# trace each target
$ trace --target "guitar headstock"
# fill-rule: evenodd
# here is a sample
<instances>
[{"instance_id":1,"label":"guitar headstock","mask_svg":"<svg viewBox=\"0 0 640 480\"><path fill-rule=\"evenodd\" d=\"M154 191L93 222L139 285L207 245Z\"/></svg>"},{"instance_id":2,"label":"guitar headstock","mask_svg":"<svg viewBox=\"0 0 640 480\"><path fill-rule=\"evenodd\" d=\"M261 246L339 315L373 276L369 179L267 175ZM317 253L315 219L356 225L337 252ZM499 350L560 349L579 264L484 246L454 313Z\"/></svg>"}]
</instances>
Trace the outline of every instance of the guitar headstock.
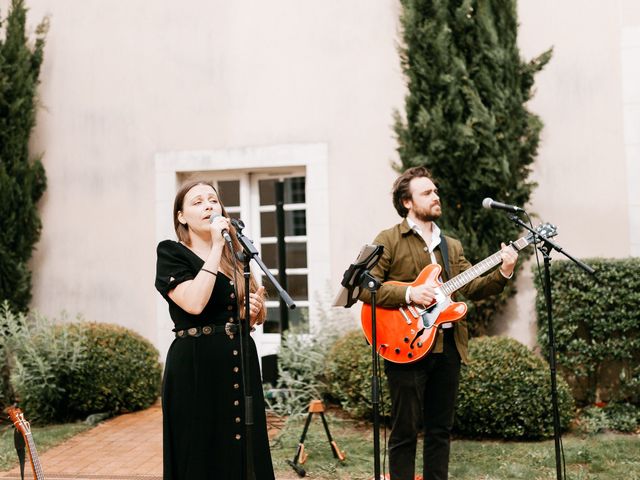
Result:
<instances>
[{"instance_id":1,"label":"guitar headstock","mask_svg":"<svg viewBox=\"0 0 640 480\"><path fill-rule=\"evenodd\" d=\"M549 238L555 237L557 234L557 228L555 225L548 223L544 223L539 225L535 228L536 233L544 237ZM533 234L529 233L526 240L530 243L534 243L536 240Z\"/></svg>"},{"instance_id":2,"label":"guitar headstock","mask_svg":"<svg viewBox=\"0 0 640 480\"><path fill-rule=\"evenodd\" d=\"M19 430L23 435L27 435L31 433L30 423L26 420L23 413L20 408L16 407L10 407L6 410L9 417L14 424L17 430Z\"/></svg>"}]
</instances>

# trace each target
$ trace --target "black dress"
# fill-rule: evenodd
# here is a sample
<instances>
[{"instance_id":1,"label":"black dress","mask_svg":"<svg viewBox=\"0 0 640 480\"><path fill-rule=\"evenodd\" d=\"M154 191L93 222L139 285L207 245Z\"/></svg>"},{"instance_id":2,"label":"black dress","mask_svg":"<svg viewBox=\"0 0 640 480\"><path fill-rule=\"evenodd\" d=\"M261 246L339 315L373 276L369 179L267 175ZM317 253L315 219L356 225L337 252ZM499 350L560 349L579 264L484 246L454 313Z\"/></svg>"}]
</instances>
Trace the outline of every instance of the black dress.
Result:
<instances>
[{"instance_id":1,"label":"black dress","mask_svg":"<svg viewBox=\"0 0 640 480\"><path fill-rule=\"evenodd\" d=\"M240 336L236 333L233 337L221 332L197 337L176 338L171 345L166 360L162 391L164 480L239 480L243 479L244 401L241 377ZM204 325L224 325L228 322L237 322L237 306L232 281L219 271L210 300L200 315L191 315L180 308L167 295L169 291L182 282L193 279L204 264L203 260L185 246L177 242L166 240L157 246L157 266L155 286L169 304L169 309L176 331ZM273 480L274 476L268 441L264 404L257 352L254 341L250 339L251 382L254 407L253 447L255 480Z\"/></svg>"}]
</instances>

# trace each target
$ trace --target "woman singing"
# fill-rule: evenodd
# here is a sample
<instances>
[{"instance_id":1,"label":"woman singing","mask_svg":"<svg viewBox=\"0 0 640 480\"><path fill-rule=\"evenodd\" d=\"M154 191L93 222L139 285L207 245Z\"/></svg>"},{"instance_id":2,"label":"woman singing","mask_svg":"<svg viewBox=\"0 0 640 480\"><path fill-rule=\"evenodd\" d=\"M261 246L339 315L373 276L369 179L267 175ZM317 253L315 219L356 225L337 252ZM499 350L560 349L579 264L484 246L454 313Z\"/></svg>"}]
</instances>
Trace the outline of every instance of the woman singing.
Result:
<instances>
[{"instance_id":1,"label":"woman singing","mask_svg":"<svg viewBox=\"0 0 640 480\"><path fill-rule=\"evenodd\" d=\"M241 250L228 216L213 185L199 180L185 185L176 194L173 212L175 230L179 241L162 240L157 247L157 268L155 286L168 303L176 337L168 351L162 389L164 480L243 480L244 401L241 368L241 349L238 318L243 316L245 296L241 264L233 258L221 233L226 229L231 233L236 251ZM274 476L268 441L260 372L255 344L251 338L249 355L251 385L254 405L253 448L253 466L256 480L273 480ZM260 324L265 320L264 287L259 288L251 277L250 308L250 325ZM239 303L234 288L234 271L239 282L236 286Z\"/></svg>"}]
</instances>

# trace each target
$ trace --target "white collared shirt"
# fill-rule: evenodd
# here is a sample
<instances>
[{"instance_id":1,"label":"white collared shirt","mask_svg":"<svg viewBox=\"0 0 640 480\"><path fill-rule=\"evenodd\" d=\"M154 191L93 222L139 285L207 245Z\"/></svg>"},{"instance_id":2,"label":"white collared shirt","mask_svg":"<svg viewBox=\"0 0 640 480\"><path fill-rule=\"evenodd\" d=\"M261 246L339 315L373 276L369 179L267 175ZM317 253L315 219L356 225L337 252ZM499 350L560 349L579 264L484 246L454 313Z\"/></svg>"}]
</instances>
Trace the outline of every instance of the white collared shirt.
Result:
<instances>
[{"instance_id":1,"label":"white collared shirt","mask_svg":"<svg viewBox=\"0 0 640 480\"><path fill-rule=\"evenodd\" d=\"M406 217L410 228L424 239L426 245L425 251L428 251L431 259L431 264L436 264L437 262L434 252L435 249L442 241L440 228L432 221L432 234L430 239L427 239L424 235L422 231L414 221L408 217ZM411 303L410 296L410 291L411 287L407 287L405 295L405 300L407 304ZM454 325L450 322L441 324L441 328L450 328Z\"/></svg>"}]
</instances>

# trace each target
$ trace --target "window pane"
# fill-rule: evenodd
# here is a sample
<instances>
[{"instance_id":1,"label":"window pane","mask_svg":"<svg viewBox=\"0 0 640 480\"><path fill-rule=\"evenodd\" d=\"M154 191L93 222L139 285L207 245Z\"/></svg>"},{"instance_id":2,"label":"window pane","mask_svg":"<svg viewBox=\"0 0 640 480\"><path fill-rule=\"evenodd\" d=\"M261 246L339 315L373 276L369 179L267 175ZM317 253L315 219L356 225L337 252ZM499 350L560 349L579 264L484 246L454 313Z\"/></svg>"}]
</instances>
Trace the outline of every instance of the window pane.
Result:
<instances>
[{"instance_id":1,"label":"window pane","mask_svg":"<svg viewBox=\"0 0 640 480\"><path fill-rule=\"evenodd\" d=\"M285 212L285 235L288 236L306 235L306 210L294 210Z\"/></svg>"},{"instance_id":2,"label":"window pane","mask_svg":"<svg viewBox=\"0 0 640 480\"><path fill-rule=\"evenodd\" d=\"M289 327L299 332L304 333L309 331L309 316L308 307L298 307L293 310L289 310ZM264 324L264 333L280 333L280 306L275 306L273 307L269 307L267 313L267 318Z\"/></svg>"},{"instance_id":3,"label":"window pane","mask_svg":"<svg viewBox=\"0 0 640 480\"><path fill-rule=\"evenodd\" d=\"M274 237L277 235L276 212L260 212L260 219L261 237Z\"/></svg>"},{"instance_id":4,"label":"window pane","mask_svg":"<svg viewBox=\"0 0 640 480\"><path fill-rule=\"evenodd\" d=\"M285 243L286 259L286 268L307 268L307 246L306 242L294 243ZM269 269L278 268L278 261L277 244L273 243L274 244L262 244L262 258Z\"/></svg>"},{"instance_id":5,"label":"window pane","mask_svg":"<svg viewBox=\"0 0 640 480\"><path fill-rule=\"evenodd\" d=\"M232 207L240 205L240 181L222 181L218 182L218 190L222 201L225 207Z\"/></svg>"},{"instance_id":6,"label":"window pane","mask_svg":"<svg viewBox=\"0 0 640 480\"><path fill-rule=\"evenodd\" d=\"M299 177L284 178L284 204L302 203L306 203L305 186L305 176ZM267 179L263 180L259 180L259 191L260 205L275 205L275 184L280 180L274 179Z\"/></svg>"},{"instance_id":7,"label":"window pane","mask_svg":"<svg viewBox=\"0 0 640 480\"><path fill-rule=\"evenodd\" d=\"M300 177L286 178L284 188L284 198L285 204L298 203L305 203L305 177L304 176Z\"/></svg>"},{"instance_id":8,"label":"window pane","mask_svg":"<svg viewBox=\"0 0 640 480\"><path fill-rule=\"evenodd\" d=\"M303 210L284 211L285 221L285 236L295 236L306 235L306 211ZM262 237L269 237L277 235L277 227L276 212L263 212L260 214L261 218L261 233Z\"/></svg>"},{"instance_id":9,"label":"window pane","mask_svg":"<svg viewBox=\"0 0 640 480\"><path fill-rule=\"evenodd\" d=\"M276 179L267 179L265 180L259 180L259 193L260 205L275 205L275 187Z\"/></svg>"},{"instance_id":10,"label":"window pane","mask_svg":"<svg viewBox=\"0 0 640 480\"><path fill-rule=\"evenodd\" d=\"M293 300L308 300L308 295L307 274L292 274L287 276L288 286L287 291ZM268 301L279 301L280 298L276 290L268 279L264 275L262 278L262 283L265 287L267 295ZM275 279L278 279L277 275Z\"/></svg>"},{"instance_id":11,"label":"window pane","mask_svg":"<svg viewBox=\"0 0 640 480\"><path fill-rule=\"evenodd\" d=\"M277 248L277 244L263 244L261 247L261 255L262 259L266 266L270 269L274 269L278 267Z\"/></svg>"}]
</instances>

